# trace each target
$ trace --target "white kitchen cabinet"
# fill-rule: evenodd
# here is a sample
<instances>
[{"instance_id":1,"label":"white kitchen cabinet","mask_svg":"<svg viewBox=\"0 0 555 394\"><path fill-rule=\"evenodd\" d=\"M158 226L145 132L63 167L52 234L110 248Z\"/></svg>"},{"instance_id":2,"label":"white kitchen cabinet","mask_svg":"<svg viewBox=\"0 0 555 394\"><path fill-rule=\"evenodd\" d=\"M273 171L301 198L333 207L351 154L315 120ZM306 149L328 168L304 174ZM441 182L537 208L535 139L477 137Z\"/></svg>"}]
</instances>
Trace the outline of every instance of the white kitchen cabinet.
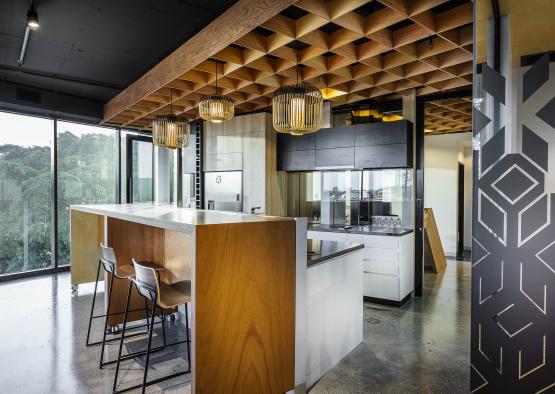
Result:
<instances>
[{"instance_id":1,"label":"white kitchen cabinet","mask_svg":"<svg viewBox=\"0 0 555 394\"><path fill-rule=\"evenodd\" d=\"M213 171L240 171L242 168L242 153L224 153L220 154L204 154L204 171L208 172Z\"/></svg>"},{"instance_id":2,"label":"white kitchen cabinet","mask_svg":"<svg viewBox=\"0 0 555 394\"><path fill-rule=\"evenodd\" d=\"M395 236L356 234L310 230L307 235L308 238L343 242L364 243L363 256L363 276L364 296L376 301L382 301L400 304L414 289L414 234L410 233L402 236Z\"/></svg>"},{"instance_id":3,"label":"white kitchen cabinet","mask_svg":"<svg viewBox=\"0 0 555 394\"><path fill-rule=\"evenodd\" d=\"M219 124L204 122L204 172L221 171L242 171L243 209L244 213L250 213L252 207L261 207L255 212L273 215L286 215L286 175L276 171L276 132L273 128L271 114L267 113L256 113L247 115L237 116L230 120Z\"/></svg>"},{"instance_id":4,"label":"white kitchen cabinet","mask_svg":"<svg viewBox=\"0 0 555 394\"><path fill-rule=\"evenodd\" d=\"M204 171L231 171L242 170L242 154L243 148L241 131L239 125L243 123L234 118L229 121L217 124L210 122L204 122Z\"/></svg>"}]
</instances>

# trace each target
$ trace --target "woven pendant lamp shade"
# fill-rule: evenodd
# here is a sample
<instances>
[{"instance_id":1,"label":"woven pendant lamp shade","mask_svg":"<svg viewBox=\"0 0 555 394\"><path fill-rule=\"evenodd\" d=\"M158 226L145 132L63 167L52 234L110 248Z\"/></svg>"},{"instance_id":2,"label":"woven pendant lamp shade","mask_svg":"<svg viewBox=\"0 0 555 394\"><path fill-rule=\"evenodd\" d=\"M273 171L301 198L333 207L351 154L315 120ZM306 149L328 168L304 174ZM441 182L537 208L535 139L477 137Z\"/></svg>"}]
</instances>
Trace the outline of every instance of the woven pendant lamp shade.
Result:
<instances>
[{"instance_id":1,"label":"woven pendant lamp shade","mask_svg":"<svg viewBox=\"0 0 555 394\"><path fill-rule=\"evenodd\" d=\"M234 117L234 103L231 98L217 94L212 95L209 95L202 98L199 103L199 112L202 119L216 123L220 123Z\"/></svg>"},{"instance_id":2,"label":"woven pendant lamp shade","mask_svg":"<svg viewBox=\"0 0 555 394\"><path fill-rule=\"evenodd\" d=\"M273 110L273 126L278 132L287 133L294 135L301 135L315 132L320 129L322 124L323 98L321 91L313 85L303 82L290 85L285 85L277 89L274 94L272 102Z\"/></svg>"},{"instance_id":3,"label":"woven pendant lamp shade","mask_svg":"<svg viewBox=\"0 0 555 394\"><path fill-rule=\"evenodd\" d=\"M188 146L190 142L190 131L189 126L185 118L170 114L171 115L160 115L155 118L153 122L153 143L157 146L173 149L180 148L184 148Z\"/></svg>"},{"instance_id":4,"label":"woven pendant lamp shade","mask_svg":"<svg viewBox=\"0 0 555 394\"><path fill-rule=\"evenodd\" d=\"M224 121L230 120L234 115L234 101L228 97L218 93L218 62L214 60L216 78L215 79L215 94L204 96L199 102L199 114L202 119L216 123L221 123Z\"/></svg>"}]
</instances>

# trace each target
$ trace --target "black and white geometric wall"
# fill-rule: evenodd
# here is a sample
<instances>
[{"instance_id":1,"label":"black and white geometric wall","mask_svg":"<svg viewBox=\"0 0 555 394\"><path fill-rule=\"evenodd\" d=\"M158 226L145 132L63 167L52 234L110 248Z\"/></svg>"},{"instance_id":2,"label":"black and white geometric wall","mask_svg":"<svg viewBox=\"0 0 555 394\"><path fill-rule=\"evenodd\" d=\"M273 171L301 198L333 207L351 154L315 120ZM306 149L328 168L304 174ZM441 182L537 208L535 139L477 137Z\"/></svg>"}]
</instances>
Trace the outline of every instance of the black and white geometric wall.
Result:
<instances>
[{"instance_id":1,"label":"black and white geometric wall","mask_svg":"<svg viewBox=\"0 0 555 394\"><path fill-rule=\"evenodd\" d=\"M479 108L474 108L473 122L475 136L487 128L498 127L480 149L473 232L472 283L471 391L483 393L555 393L555 94L555 65L549 65L549 58L545 54L531 68L512 70L507 78L486 65L482 67L481 83L485 98L502 109L497 111L489 109L486 116Z\"/></svg>"}]
</instances>

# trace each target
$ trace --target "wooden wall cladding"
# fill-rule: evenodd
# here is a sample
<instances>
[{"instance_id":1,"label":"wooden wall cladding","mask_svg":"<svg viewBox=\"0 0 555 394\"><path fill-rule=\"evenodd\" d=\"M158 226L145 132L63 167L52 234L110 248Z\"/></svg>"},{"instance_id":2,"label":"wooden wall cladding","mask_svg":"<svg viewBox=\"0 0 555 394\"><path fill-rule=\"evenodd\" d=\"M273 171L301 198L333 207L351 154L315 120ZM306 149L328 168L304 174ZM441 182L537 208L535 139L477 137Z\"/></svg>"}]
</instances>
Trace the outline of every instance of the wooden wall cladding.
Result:
<instances>
[{"instance_id":1,"label":"wooden wall cladding","mask_svg":"<svg viewBox=\"0 0 555 394\"><path fill-rule=\"evenodd\" d=\"M288 220L259 223L250 223L201 226L196 227L195 290L193 297L195 304L194 329L195 335L193 392L198 393L239 393L243 394L284 393L294 388L295 348L295 221Z\"/></svg>"},{"instance_id":2,"label":"wooden wall cladding","mask_svg":"<svg viewBox=\"0 0 555 394\"><path fill-rule=\"evenodd\" d=\"M191 235L113 218L108 218L108 245L112 247L116 255L118 265L131 264L131 259L155 262L166 269L160 273L161 280L167 283L174 283L179 281L191 279L192 250L193 250ZM111 313L124 312L127 293L127 281L115 280L113 287ZM130 309L139 309L144 307L144 299L133 290ZM123 314L109 317L109 325L122 323ZM143 312L134 312L129 315L129 321L143 319L145 316Z\"/></svg>"}]
</instances>

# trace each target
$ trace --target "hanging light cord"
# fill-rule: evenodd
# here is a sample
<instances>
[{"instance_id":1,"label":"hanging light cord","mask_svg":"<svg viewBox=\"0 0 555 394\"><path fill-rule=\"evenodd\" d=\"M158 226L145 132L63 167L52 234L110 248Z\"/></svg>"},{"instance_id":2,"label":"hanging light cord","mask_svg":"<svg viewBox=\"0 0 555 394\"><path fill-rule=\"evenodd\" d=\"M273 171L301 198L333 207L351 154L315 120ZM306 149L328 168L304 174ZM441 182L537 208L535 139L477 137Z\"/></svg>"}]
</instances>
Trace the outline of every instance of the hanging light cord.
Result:
<instances>
[{"instance_id":1,"label":"hanging light cord","mask_svg":"<svg viewBox=\"0 0 555 394\"><path fill-rule=\"evenodd\" d=\"M215 81L216 87L216 96L218 93L218 65L217 61L215 61L216 71L216 77Z\"/></svg>"},{"instance_id":2,"label":"hanging light cord","mask_svg":"<svg viewBox=\"0 0 555 394\"><path fill-rule=\"evenodd\" d=\"M173 115L173 88L170 88L170 115Z\"/></svg>"},{"instance_id":3,"label":"hanging light cord","mask_svg":"<svg viewBox=\"0 0 555 394\"><path fill-rule=\"evenodd\" d=\"M296 53L296 72L297 86L299 82L299 49L297 44Z\"/></svg>"}]
</instances>

